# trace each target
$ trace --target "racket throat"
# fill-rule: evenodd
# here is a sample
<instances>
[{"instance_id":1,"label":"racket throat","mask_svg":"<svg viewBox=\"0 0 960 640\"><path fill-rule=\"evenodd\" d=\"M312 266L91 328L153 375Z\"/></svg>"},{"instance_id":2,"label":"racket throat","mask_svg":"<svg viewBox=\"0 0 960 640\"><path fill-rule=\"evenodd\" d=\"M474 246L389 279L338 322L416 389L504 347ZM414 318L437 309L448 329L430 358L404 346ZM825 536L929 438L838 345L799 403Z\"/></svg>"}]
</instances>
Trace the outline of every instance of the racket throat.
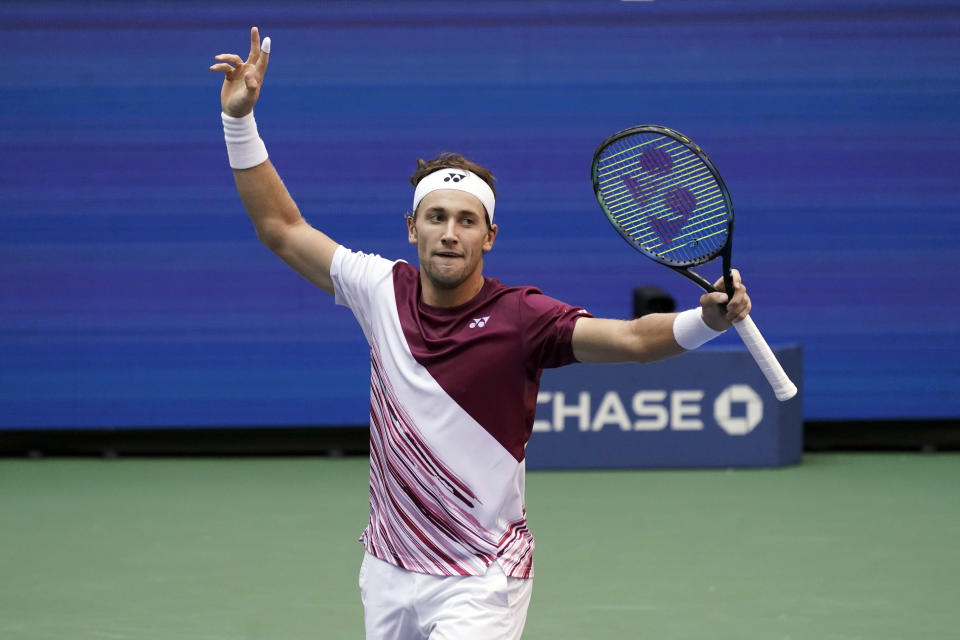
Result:
<instances>
[{"instance_id":1,"label":"racket throat","mask_svg":"<svg viewBox=\"0 0 960 640\"><path fill-rule=\"evenodd\" d=\"M709 293L716 292L717 290L711 283L695 272L687 268L679 267L671 267L671 268L691 280Z\"/></svg>"},{"instance_id":2,"label":"racket throat","mask_svg":"<svg viewBox=\"0 0 960 640\"><path fill-rule=\"evenodd\" d=\"M723 277L725 293L728 295L728 299L732 299L734 291L734 287L731 262L732 229L729 237L727 246L722 255Z\"/></svg>"}]
</instances>

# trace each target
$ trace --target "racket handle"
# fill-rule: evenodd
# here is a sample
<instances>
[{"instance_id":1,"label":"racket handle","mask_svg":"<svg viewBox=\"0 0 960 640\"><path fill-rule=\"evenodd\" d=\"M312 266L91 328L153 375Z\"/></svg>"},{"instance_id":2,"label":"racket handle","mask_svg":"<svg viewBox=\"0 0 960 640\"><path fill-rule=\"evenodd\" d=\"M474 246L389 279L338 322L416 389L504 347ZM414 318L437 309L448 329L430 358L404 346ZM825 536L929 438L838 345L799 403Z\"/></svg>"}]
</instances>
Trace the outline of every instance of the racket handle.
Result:
<instances>
[{"instance_id":1,"label":"racket handle","mask_svg":"<svg viewBox=\"0 0 960 640\"><path fill-rule=\"evenodd\" d=\"M795 396L797 392L797 387L789 378L749 315L733 325L737 331L766 378L771 385L778 400L785 401Z\"/></svg>"}]
</instances>

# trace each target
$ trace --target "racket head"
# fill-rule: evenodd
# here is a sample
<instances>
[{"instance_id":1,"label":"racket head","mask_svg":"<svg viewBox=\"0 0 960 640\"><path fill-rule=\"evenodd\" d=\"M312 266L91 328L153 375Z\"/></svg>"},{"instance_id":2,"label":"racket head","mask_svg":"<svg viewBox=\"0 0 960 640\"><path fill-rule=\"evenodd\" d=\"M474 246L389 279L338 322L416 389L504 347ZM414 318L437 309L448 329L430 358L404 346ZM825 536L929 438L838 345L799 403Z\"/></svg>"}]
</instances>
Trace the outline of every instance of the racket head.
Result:
<instances>
[{"instance_id":1,"label":"racket head","mask_svg":"<svg viewBox=\"0 0 960 640\"><path fill-rule=\"evenodd\" d=\"M734 218L732 202L722 177L705 153L686 136L669 128L657 125L640 125L617 132L600 144L594 154L591 171L595 195L609 221L626 241L649 258L679 270L702 264L723 253L727 276Z\"/></svg>"}]
</instances>

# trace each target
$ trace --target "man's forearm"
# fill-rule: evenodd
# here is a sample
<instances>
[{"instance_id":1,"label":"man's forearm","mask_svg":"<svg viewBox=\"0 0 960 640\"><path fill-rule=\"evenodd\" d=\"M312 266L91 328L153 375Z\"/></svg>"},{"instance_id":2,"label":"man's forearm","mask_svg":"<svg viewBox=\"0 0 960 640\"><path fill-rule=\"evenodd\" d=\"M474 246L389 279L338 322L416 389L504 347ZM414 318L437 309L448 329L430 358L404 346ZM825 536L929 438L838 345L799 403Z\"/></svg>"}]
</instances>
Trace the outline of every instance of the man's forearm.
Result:
<instances>
[{"instance_id":1,"label":"man's forearm","mask_svg":"<svg viewBox=\"0 0 960 640\"><path fill-rule=\"evenodd\" d=\"M572 340L575 357L582 362L651 362L672 357L694 348L720 334L704 324L701 319L701 309L697 309L681 313L658 313L646 315L629 321L599 318L580 318L574 327Z\"/></svg>"},{"instance_id":2,"label":"man's forearm","mask_svg":"<svg viewBox=\"0 0 960 640\"><path fill-rule=\"evenodd\" d=\"M630 361L645 363L663 360L680 354L684 352L674 339L673 324L677 314L673 313L657 313L647 315L628 321L629 329L632 335L632 351Z\"/></svg>"}]
</instances>

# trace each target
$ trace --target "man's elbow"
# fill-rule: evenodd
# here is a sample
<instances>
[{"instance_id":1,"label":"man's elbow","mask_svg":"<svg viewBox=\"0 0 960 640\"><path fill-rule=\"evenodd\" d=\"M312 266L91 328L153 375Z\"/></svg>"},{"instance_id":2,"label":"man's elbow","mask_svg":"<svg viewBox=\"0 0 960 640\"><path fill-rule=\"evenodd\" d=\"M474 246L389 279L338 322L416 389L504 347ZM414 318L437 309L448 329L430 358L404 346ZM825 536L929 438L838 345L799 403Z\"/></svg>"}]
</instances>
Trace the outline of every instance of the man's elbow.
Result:
<instances>
[{"instance_id":1,"label":"man's elbow","mask_svg":"<svg viewBox=\"0 0 960 640\"><path fill-rule=\"evenodd\" d=\"M283 254L284 248L288 245L289 231L287 225L272 223L256 225L256 232L258 240L266 247L276 254Z\"/></svg>"}]
</instances>

